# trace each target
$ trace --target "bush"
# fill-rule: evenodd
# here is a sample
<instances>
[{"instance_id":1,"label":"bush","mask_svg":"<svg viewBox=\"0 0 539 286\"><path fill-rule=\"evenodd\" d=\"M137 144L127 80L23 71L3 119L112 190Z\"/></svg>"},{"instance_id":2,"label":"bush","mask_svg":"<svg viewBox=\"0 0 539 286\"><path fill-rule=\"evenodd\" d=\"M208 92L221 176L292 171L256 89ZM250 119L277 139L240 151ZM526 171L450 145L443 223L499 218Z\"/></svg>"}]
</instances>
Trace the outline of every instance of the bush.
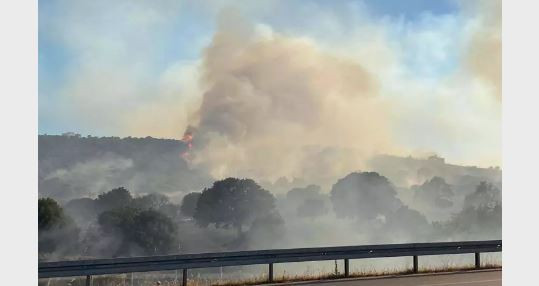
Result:
<instances>
[{"instance_id":1,"label":"bush","mask_svg":"<svg viewBox=\"0 0 539 286\"><path fill-rule=\"evenodd\" d=\"M61 250L61 252L68 253L72 251L77 245L79 237L79 230L71 218L65 214L63 210L56 201L50 198L43 198L38 200L38 250L39 254L46 254Z\"/></svg>"}]
</instances>

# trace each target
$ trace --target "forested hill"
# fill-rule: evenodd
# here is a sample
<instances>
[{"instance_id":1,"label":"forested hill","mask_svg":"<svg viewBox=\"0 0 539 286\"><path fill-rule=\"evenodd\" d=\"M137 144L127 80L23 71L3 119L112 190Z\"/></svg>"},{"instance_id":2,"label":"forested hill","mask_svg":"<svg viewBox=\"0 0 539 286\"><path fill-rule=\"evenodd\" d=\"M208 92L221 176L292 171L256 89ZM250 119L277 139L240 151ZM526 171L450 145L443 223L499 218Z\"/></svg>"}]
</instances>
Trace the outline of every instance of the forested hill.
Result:
<instances>
[{"instance_id":1,"label":"forested hill","mask_svg":"<svg viewBox=\"0 0 539 286\"><path fill-rule=\"evenodd\" d=\"M180 140L169 139L120 137L82 137L77 134L67 133L63 135L39 135L39 194L43 197L51 197L61 202L80 197L95 197L99 194L118 187L125 187L135 194L140 193L166 193L173 198L176 193L179 197L190 191L199 191L211 185L214 180L204 170L192 168L180 155L187 150L187 144ZM448 164L441 158L435 156L425 159L384 155L374 156L369 162L369 170L377 172L385 176L398 187L408 188L414 185L420 185L435 177L440 177L453 186L456 192L462 196L472 193L480 182L484 181L492 183L501 190L501 169L496 167L488 168L468 167ZM276 191L280 189L285 192L294 187L303 187L311 182L305 182L297 186L283 178L273 183L263 184L269 191Z\"/></svg>"},{"instance_id":2,"label":"forested hill","mask_svg":"<svg viewBox=\"0 0 539 286\"><path fill-rule=\"evenodd\" d=\"M90 136L82 137L77 134L68 133L63 135L39 135L38 144L39 176L39 196L48 196L61 200L68 200L74 197L87 196L93 196L119 186L124 186L136 193L164 192L169 193L182 193L192 190L197 190L212 182L211 177L200 170L190 168L181 155L188 148L183 141L170 139L160 139L149 137L144 138L94 137Z\"/></svg>"},{"instance_id":3,"label":"forested hill","mask_svg":"<svg viewBox=\"0 0 539 286\"><path fill-rule=\"evenodd\" d=\"M372 158L369 162L370 169L380 173L389 178L396 185L406 187L413 184L420 184L434 177L439 177L443 178L449 183L453 185L464 186L468 186L469 192L473 192L478 184L482 181L487 181L495 184L501 189L502 171L499 167L482 168L474 166L464 166L446 163L443 158L436 156L425 158L403 157L387 155L380 155Z\"/></svg>"}]
</instances>

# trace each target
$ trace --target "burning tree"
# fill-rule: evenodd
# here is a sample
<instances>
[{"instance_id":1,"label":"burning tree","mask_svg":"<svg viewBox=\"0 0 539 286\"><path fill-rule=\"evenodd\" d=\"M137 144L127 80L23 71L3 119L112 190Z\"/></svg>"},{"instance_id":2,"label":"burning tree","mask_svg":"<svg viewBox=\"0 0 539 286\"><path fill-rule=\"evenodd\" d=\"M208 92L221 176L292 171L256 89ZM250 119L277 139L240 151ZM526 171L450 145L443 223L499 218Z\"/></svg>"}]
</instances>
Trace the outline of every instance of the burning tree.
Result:
<instances>
[{"instance_id":1,"label":"burning tree","mask_svg":"<svg viewBox=\"0 0 539 286\"><path fill-rule=\"evenodd\" d=\"M189 161L191 156L191 153L190 153L193 146L193 142L192 144L193 138L193 127L189 126L185 132L183 138L180 140L186 144L186 150L181 153L181 156L184 160Z\"/></svg>"}]
</instances>

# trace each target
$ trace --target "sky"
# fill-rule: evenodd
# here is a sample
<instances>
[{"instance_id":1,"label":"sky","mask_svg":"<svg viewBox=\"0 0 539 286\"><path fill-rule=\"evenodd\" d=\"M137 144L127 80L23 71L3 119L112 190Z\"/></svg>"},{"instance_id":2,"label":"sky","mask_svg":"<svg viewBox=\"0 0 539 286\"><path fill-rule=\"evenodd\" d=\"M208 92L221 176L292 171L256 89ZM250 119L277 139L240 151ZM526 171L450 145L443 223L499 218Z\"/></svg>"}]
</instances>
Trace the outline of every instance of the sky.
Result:
<instances>
[{"instance_id":1,"label":"sky","mask_svg":"<svg viewBox=\"0 0 539 286\"><path fill-rule=\"evenodd\" d=\"M189 125L199 128L207 141L204 146L221 146L212 134L216 132L226 137L227 147L248 154L254 143L247 134L240 139L230 140L231 134L215 125L204 124L213 118L204 113L213 97L208 95L214 85L223 83L218 77L229 76L238 71L236 62L227 62L223 70L209 64L228 59L245 60L234 56L235 50L258 56L255 43L285 39L286 43L306 43L305 49L313 48L316 52L299 66L283 64L292 77L305 81L316 80L327 75L302 73L304 67L330 64L340 76L341 62L360 67L372 79L374 87L367 92L375 99L351 103L359 105L357 110L372 117L345 116L347 124L369 125L371 120L384 138L373 140L365 138L376 132L366 127L359 127L360 136L348 137L350 144L339 144L342 148L363 144L388 146L376 151L406 155L437 153L451 162L484 166L501 165L501 1L414 0L272 1L164 1L86 1L42 0L39 5L39 134L59 134L70 131L85 135L181 138ZM328 76L328 93L335 92L338 85L353 86L348 82L361 80L351 73L351 80ZM235 48L219 58L211 53L222 41L220 35L233 42ZM251 64L270 78L280 72L278 66L269 74L260 62ZM253 95L266 94L275 90L260 82ZM265 124L254 127L266 131L268 139L279 135ZM285 61L301 58L302 53L292 54L285 43L284 50L291 53ZM270 105L267 115L280 114L279 106ZM345 121L337 121L333 124L322 124L333 131ZM348 114L349 109L336 106L334 113ZM288 118L276 118L286 126L293 126ZM300 134L316 136L303 125ZM319 99L314 91L308 98ZM242 34L243 29L249 30L247 37ZM311 87L301 87L308 94ZM341 132L355 132L352 127Z\"/></svg>"}]
</instances>

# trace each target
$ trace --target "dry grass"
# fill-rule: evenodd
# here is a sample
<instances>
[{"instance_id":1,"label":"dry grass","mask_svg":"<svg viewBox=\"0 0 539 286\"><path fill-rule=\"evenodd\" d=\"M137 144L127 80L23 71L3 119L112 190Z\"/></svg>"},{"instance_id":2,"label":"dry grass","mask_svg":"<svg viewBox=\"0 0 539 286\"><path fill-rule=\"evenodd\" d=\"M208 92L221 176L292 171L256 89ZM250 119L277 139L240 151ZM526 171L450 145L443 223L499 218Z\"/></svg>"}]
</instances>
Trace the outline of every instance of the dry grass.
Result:
<instances>
[{"instance_id":1,"label":"dry grass","mask_svg":"<svg viewBox=\"0 0 539 286\"><path fill-rule=\"evenodd\" d=\"M257 277L234 280L222 281L215 281L215 279L202 278L188 279L188 286L225 286L256 285L268 283L267 275L263 274ZM343 273L329 273L289 274L285 272L281 275L275 275L273 283L287 283L305 281L340 279L345 278ZM413 274L412 269L386 268L382 270L372 269L366 269L351 272L348 278L362 278L386 276L399 275L406 275ZM92 286L131 286L131 281L128 275L116 275L112 276L94 276ZM174 279L160 277L157 273L157 275L137 278L133 279L134 285L141 286L151 286L156 285L156 281L160 280L163 286L177 286L181 285L181 278L175 282ZM78 277L70 279L40 279L39 286L81 286L85 285L85 278ZM420 267L419 273L435 273L474 270L474 265L465 266L449 265L435 267ZM495 263L484 263L481 269L500 269L502 265Z\"/></svg>"},{"instance_id":2,"label":"dry grass","mask_svg":"<svg viewBox=\"0 0 539 286\"><path fill-rule=\"evenodd\" d=\"M282 275L274 277L273 283L285 283L305 281L323 280L340 279L345 278L343 274L332 274L322 273L318 275L306 275L302 274L292 275L287 275L286 273ZM364 270L351 272L348 278L363 278L396 275L405 275L414 274L411 269L390 269L389 268L382 270ZM256 278L233 281L216 282L210 285L217 286L227 286L250 285L256 285L268 283L267 275L262 275ZM443 266L441 267L425 267L419 269L419 273L435 273L475 270L475 266ZM480 269L500 269L502 265L496 264L484 264ZM201 284L192 283L188 286L201 286Z\"/></svg>"}]
</instances>

